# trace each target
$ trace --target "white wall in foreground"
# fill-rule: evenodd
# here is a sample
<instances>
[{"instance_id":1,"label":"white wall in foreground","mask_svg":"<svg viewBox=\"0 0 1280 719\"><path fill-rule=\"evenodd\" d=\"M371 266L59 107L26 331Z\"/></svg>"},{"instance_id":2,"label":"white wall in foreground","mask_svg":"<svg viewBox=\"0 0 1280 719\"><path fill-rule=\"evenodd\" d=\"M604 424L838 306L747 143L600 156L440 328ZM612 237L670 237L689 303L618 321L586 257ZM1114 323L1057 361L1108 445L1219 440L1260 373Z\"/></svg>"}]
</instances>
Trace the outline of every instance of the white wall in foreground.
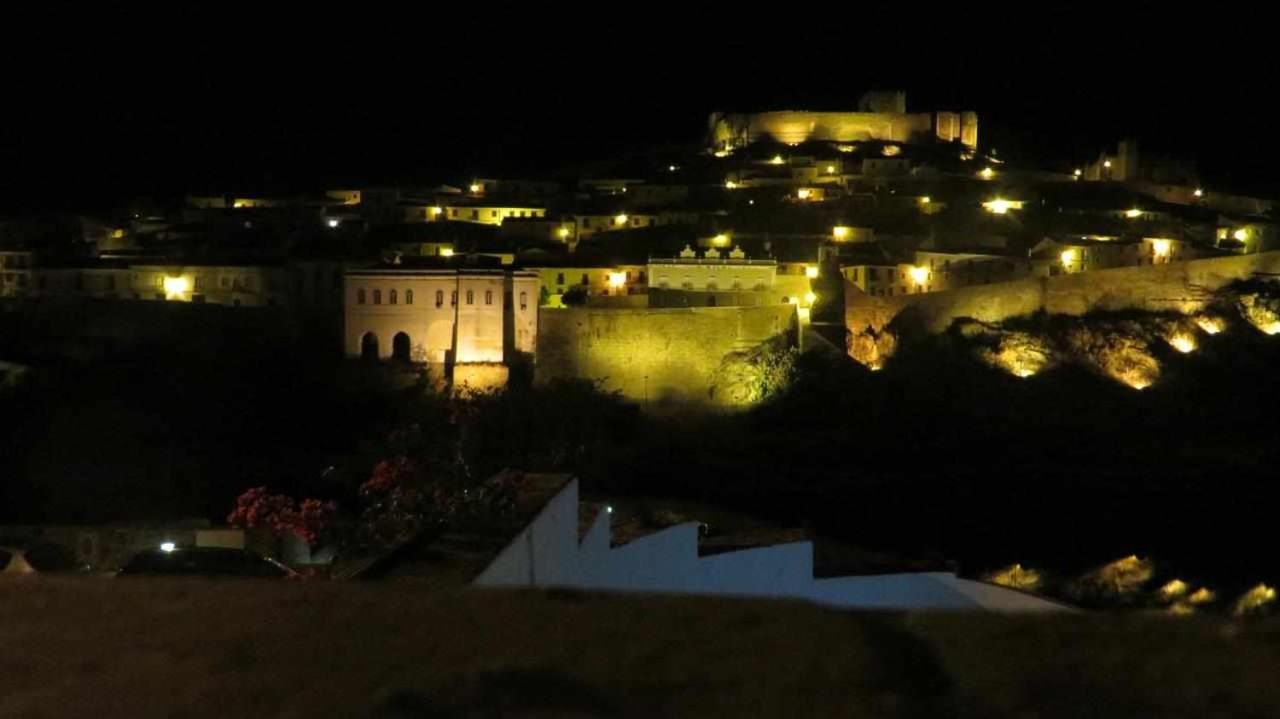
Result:
<instances>
[{"instance_id":1,"label":"white wall in foreground","mask_svg":"<svg viewBox=\"0 0 1280 719\"><path fill-rule=\"evenodd\" d=\"M601 590L803 599L834 607L869 609L926 609L1016 611L1066 610L1066 606L1011 589L963 579L949 573L917 573L814 579L812 542L797 542L699 557L697 524L681 524L617 547L610 547L610 514L601 512L582 541L578 541L578 486L576 480L569 483L475 580L475 585L489 587L566 587Z\"/></svg>"}]
</instances>

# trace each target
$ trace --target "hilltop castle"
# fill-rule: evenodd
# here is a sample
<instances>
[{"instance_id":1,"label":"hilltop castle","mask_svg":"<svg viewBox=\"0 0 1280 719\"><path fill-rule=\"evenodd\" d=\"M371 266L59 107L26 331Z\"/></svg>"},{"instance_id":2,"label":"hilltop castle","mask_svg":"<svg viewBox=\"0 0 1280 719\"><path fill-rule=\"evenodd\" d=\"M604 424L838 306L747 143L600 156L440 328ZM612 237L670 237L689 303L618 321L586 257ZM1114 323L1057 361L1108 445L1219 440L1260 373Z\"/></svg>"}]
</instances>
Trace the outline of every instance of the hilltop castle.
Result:
<instances>
[{"instance_id":1,"label":"hilltop castle","mask_svg":"<svg viewBox=\"0 0 1280 719\"><path fill-rule=\"evenodd\" d=\"M793 145L809 141L850 142L873 140L901 142L920 142L932 139L941 142L960 142L972 151L977 147L978 120L975 112L940 112L907 113L905 91L867 92L859 98L857 112L772 111L755 113L712 113L709 122L709 143L713 151L728 151L765 139Z\"/></svg>"}]
</instances>

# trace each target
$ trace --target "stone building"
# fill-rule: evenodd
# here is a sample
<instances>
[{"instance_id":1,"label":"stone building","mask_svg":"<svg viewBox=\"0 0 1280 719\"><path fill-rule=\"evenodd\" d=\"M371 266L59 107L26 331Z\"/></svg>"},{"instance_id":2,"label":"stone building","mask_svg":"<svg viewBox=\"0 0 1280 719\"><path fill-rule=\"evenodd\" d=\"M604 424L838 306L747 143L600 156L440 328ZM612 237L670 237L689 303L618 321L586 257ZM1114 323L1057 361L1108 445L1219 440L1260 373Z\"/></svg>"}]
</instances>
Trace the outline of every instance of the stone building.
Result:
<instances>
[{"instance_id":1,"label":"stone building","mask_svg":"<svg viewBox=\"0 0 1280 719\"><path fill-rule=\"evenodd\" d=\"M436 261L419 266L387 265L348 271L345 276L344 301L344 347L347 356L374 359L393 358L412 362L444 365L449 371L464 365L508 365L518 354L532 355L536 349L539 285L536 273L495 267L471 266L464 262Z\"/></svg>"}]
</instances>

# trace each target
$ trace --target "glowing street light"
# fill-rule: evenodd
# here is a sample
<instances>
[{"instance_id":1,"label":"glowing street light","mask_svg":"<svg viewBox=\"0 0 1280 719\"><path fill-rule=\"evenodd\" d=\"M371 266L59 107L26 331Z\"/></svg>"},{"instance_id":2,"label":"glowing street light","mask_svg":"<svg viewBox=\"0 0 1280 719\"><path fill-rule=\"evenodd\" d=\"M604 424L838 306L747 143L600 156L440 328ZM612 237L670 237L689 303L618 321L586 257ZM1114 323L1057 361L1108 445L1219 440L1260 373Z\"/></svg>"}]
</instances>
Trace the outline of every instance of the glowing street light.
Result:
<instances>
[{"instance_id":1,"label":"glowing street light","mask_svg":"<svg viewBox=\"0 0 1280 719\"><path fill-rule=\"evenodd\" d=\"M1170 255L1172 247L1170 240L1164 239L1157 239L1152 242L1153 254L1157 257L1166 257Z\"/></svg>"},{"instance_id":2,"label":"glowing street light","mask_svg":"<svg viewBox=\"0 0 1280 719\"><path fill-rule=\"evenodd\" d=\"M798 199L802 200L806 200L810 198L812 194L811 190L807 188L802 188L797 191L797 195Z\"/></svg>"},{"instance_id":3,"label":"glowing street light","mask_svg":"<svg viewBox=\"0 0 1280 719\"><path fill-rule=\"evenodd\" d=\"M993 169L989 167L984 167L979 174L983 180L989 180L993 178L995 173Z\"/></svg>"},{"instance_id":4,"label":"glowing street light","mask_svg":"<svg viewBox=\"0 0 1280 719\"><path fill-rule=\"evenodd\" d=\"M810 279L816 279L819 275L819 268L816 266L806 266L805 271L806 277Z\"/></svg>"},{"instance_id":5,"label":"glowing street light","mask_svg":"<svg viewBox=\"0 0 1280 719\"><path fill-rule=\"evenodd\" d=\"M1000 198L997 198L983 203L983 207L988 211L994 214L1007 214L1010 209L1015 207L1014 203L1008 200Z\"/></svg>"},{"instance_id":6,"label":"glowing street light","mask_svg":"<svg viewBox=\"0 0 1280 719\"><path fill-rule=\"evenodd\" d=\"M835 174L837 168L833 165L828 165L827 164L826 169L827 174Z\"/></svg>"},{"instance_id":7,"label":"glowing street light","mask_svg":"<svg viewBox=\"0 0 1280 719\"><path fill-rule=\"evenodd\" d=\"M721 233L711 237L711 245L718 247L723 247L728 245L730 241L729 234Z\"/></svg>"},{"instance_id":8,"label":"glowing street light","mask_svg":"<svg viewBox=\"0 0 1280 719\"><path fill-rule=\"evenodd\" d=\"M1193 193L1193 197L1199 198L1203 197L1204 192L1202 188L1196 188Z\"/></svg>"},{"instance_id":9,"label":"glowing street light","mask_svg":"<svg viewBox=\"0 0 1280 719\"><path fill-rule=\"evenodd\" d=\"M851 232L851 228L847 226L835 226L833 229L833 238L838 241L848 239Z\"/></svg>"},{"instance_id":10,"label":"glowing street light","mask_svg":"<svg viewBox=\"0 0 1280 719\"><path fill-rule=\"evenodd\" d=\"M557 235L561 240L566 239L570 236L571 230L567 227L561 227L557 229Z\"/></svg>"},{"instance_id":11,"label":"glowing street light","mask_svg":"<svg viewBox=\"0 0 1280 719\"><path fill-rule=\"evenodd\" d=\"M176 544L171 541L166 541L160 544L161 551L167 553L173 553L176 549Z\"/></svg>"},{"instance_id":12,"label":"glowing street light","mask_svg":"<svg viewBox=\"0 0 1280 719\"><path fill-rule=\"evenodd\" d=\"M178 298L190 290L190 283L186 277L178 276L176 277L165 277L163 281L163 287L165 291L167 299Z\"/></svg>"},{"instance_id":13,"label":"glowing street light","mask_svg":"<svg viewBox=\"0 0 1280 719\"><path fill-rule=\"evenodd\" d=\"M1073 175L1076 179L1078 179L1082 177L1083 173L1082 169L1078 168L1074 170Z\"/></svg>"},{"instance_id":14,"label":"glowing street light","mask_svg":"<svg viewBox=\"0 0 1280 719\"><path fill-rule=\"evenodd\" d=\"M622 213L614 217L614 221L615 225L622 226L627 224L628 219L628 215Z\"/></svg>"},{"instance_id":15,"label":"glowing street light","mask_svg":"<svg viewBox=\"0 0 1280 719\"><path fill-rule=\"evenodd\" d=\"M1129 219L1135 219L1141 217L1143 213L1142 209L1136 208L1131 208L1125 212L1125 217Z\"/></svg>"},{"instance_id":16,"label":"glowing street light","mask_svg":"<svg viewBox=\"0 0 1280 719\"><path fill-rule=\"evenodd\" d=\"M927 267L919 266L915 266L910 269L908 273L914 283L919 286L926 284L930 276L930 271Z\"/></svg>"},{"instance_id":17,"label":"glowing street light","mask_svg":"<svg viewBox=\"0 0 1280 719\"><path fill-rule=\"evenodd\" d=\"M473 194L477 194L481 192L483 188L481 184L477 183L473 183L469 185L469 191Z\"/></svg>"},{"instance_id":18,"label":"glowing street light","mask_svg":"<svg viewBox=\"0 0 1280 719\"><path fill-rule=\"evenodd\" d=\"M1063 266L1069 269L1071 265L1075 263L1078 259L1079 254L1077 250L1073 248L1062 250L1060 255L1060 259Z\"/></svg>"},{"instance_id":19,"label":"glowing street light","mask_svg":"<svg viewBox=\"0 0 1280 719\"><path fill-rule=\"evenodd\" d=\"M444 247L439 250L440 256L445 257L452 257L454 254L454 250L450 247Z\"/></svg>"},{"instance_id":20,"label":"glowing street light","mask_svg":"<svg viewBox=\"0 0 1280 719\"><path fill-rule=\"evenodd\" d=\"M804 299L806 304L810 305L814 304L817 298L816 294L810 291L804 295Z\"/></svg>"},{"instance_id":21,"label":"glowing street light","mask_svg":"<svg viewBox=\"0 0 1280 719\"><path fill-rule=\"evenodd\" d=\"M335 218L332 218L327 221L328 228L337 228L341 221Z\"/></svg>"},{"instance_id":22,"label":"glowing street light","mask_svg":"<svg viewBox=\"0 0 1280 719\"><path fill-rule=\"evenodd\" d=\"M776 165L780 165L784 164L784 160L781 155L776 155L769 160L769 164Z\"/></svg>"},{"instance_id":23,"label":"glowing street light","mask_svg":"<svg viewBox=\"0 0 1280 719\"><path fill-rule=\"evenodd\" d=\"M615 289L623 287L626 282L626 272L616 271L618 272L609 272L607 275L607 283L610 287Z\"/></svg>"}]
</instances>

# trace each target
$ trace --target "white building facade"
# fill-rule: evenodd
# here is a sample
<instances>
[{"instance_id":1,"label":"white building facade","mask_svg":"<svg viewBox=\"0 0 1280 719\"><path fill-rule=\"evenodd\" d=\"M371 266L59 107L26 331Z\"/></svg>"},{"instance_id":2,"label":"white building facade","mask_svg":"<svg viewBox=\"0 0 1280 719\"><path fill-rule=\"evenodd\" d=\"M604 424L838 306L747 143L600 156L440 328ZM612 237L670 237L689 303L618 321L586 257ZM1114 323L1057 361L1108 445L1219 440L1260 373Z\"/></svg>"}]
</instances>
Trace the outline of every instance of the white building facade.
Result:
<instances>
[{"instance_id":1,"label":"white building facade","mask_svg":"<svg viewBox=\"0 0 1280 719\"><path fill-rule=\"evenodd\" d=\"M536 347L539 282L536 273L495 269L450 268L416 269L390 267L347 271L344 280L344 350L348 356L440 364L507 363L515 353L534 354Z\"/></svg>"}]
</instances>

